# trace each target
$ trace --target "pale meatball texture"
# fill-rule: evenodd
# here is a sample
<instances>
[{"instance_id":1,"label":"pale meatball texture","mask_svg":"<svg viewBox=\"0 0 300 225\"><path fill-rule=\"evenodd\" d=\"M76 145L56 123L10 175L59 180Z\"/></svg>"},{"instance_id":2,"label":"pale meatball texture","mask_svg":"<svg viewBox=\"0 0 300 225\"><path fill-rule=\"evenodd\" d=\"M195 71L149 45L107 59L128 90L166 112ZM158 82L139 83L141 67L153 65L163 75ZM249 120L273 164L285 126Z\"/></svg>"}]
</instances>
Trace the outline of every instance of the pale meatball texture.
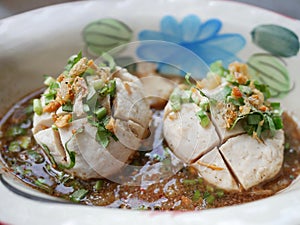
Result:
<instances>
[{"instance_id":1,"label":"pale meatball texture","mask_svg":"<svg viewBox=\"0 0 300 225\"><path fill-rule=\"evenodd\" d=\"M59 85L55 99L46 105L44 97L40 98L45 111L40 115L35 114L33 120L33 130L34 137L38 144L42 146L47 153L50 159L61 169L73 175L84 179L109 177L119 172L129 163L135 152L139 149L142 140L147 134L151 116L150 106L143 94L143 86L138 78L128 73L126 69L118 68L113 72L109 69L105 67L102 68L97 66L90 60L83 58L68 72L67 76L62 75L56 81ZM64 105L67 101L72 104L72 110L64 110ZM92 75L83 76L82 74L92 70ZM49 93L50 87L45 92L45 94ZM98 108L101 112L97 113Z\"/></svg>"}]
</instances>

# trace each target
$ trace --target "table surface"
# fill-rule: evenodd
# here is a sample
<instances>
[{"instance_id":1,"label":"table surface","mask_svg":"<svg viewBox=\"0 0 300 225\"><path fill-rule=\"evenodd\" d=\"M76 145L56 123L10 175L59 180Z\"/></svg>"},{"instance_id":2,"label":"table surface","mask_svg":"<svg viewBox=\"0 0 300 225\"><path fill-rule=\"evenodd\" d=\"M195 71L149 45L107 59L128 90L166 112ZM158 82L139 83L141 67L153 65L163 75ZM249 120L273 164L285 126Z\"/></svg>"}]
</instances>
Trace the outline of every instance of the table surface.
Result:
<instances>
[{"instance_id":1,"label":"table surface","mask_svg":"<svg viewBox=\"0 0 300 225\"><path fill-rule=\"evenodd\" d=\"M67 2L74 2L79 0L42 0L44 1L38 0L0 0L0 19L26 11L49 5ZM300 0L233 0L233 1L246 3L252 5L254 5L280 13L293 18L300 19Z\"/></svg>"}]
</instances>

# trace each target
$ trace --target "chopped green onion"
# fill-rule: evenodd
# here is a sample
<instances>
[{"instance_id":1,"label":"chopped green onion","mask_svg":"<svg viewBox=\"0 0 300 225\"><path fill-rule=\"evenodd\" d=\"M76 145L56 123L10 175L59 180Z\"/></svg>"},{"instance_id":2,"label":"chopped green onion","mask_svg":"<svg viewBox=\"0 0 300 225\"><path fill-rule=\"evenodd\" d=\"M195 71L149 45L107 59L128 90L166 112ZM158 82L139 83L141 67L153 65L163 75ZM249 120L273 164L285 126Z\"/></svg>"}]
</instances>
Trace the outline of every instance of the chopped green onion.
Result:
<instances>
[{"instance_id":1,"label":"chopped green onion","mask_svg":"<svg viewBox=\"0 0 300 225\"><path fill-rule=\"evenodd\" d=\"M46 86L50 86L51 84L56 82L56 81L53 77L49 76L48 75L44 81L44 83Z\"/></svg>"},{"instance_id":2,"label":"chopped green onion","mask_svg":"<svg viewBox=\"0 0 300 225\"><path fill-rule=\"evenodd\" d=\"M101 79L97 79L99 80L95 80L93 83L93 86L96 91L100 90L104 85L104 83Z\"/></svg>"},{"instance_id":3,"label":"chopped green onion","mask_svg":"<svg viewBox=\"0 0 300 225\"><path fill-rule=\"evenodd\" d=\"M195 190L194 195L193 193L192 201L194 201L194 202L199 200L201 196L201 194L199 190Z\"/></svg>"},{"instance_id":4,"label":"chopped green onion","mask_svg":"<svg viewBox=\"0 0 300 225\"><path fill-rule=\"evenodd\" d=\"M184 179L182 182L183 184L188 185L194 185L198 183L198 180L196 179L191 179L193 180L189 179Z\"/></svg>"},{"instance_id":5,"label":"chopped green onion","mask_svg":"<svg viewBox=\"0 0 300 225\"><path fill-rule=\"evenodd\" d=\"M80 190L77 190L70 195L70 200L74 202L78 202L84 198L88 193L88 190L82 189L78 189Z\"/></svg>"},{"instance_id":6,"label":"chopped green onion","mask_svg":"<svg viewBox=\"0 0 300 225\"><path fill-rule=\"evenodd\" d=\"M214 188L212 186L208 185L207 184L206 189L208 192L214 192Z\"/></svg>"},{"instance_id":7,"label":"chopped green onion","mask_svg":"<svg viewBox=\"0 0 300 225\"><path fill-rule=\"evenodd\" d=\"M55 100L57 92L57 90L59 87L59 83L55 82L54 82L52 83L51 83L47 92L48 93L45 93L43 94L45 101L46 106L48 104L52 101Z\"/></svg>"},{"instance_id":8,"label":"chopped green onion","mask_svg":"<svg viewBox=\"0 0 300 225\"><path fill-rule=\"evenodd\" d=\"M94 186L94 188L97 192L98 191L102 188L104 183L103 180L100 180L96 181L96 182Z\"/></svg>"},{"instance_id":9,"label":"chopped green onion","mask_svg":"<svg viewBox=\"0 0 300 225\"><path fill-rule=\"evenodd\" d=\"M107 111L105 107L102 107L100 108L95 111L95 115L97 116L98 120L100 120L104 118L107 114Z\"/></svg>"},{"instance_id":10,"label":"chopped green onion","mask_svg":"<svg viewBox=\"0 0 300 225\"><path fill-rule=\"evenodd\" d=\"M20 145L23 149L27 149L29 146L31 142L31 137L29 136L21 136L18 140L20 144Z\"/></svg>"},{"instance_id":11,"label":"chopped green onion","mask_svg":"<svg viewBox=\"0 0 300 225\"><path fill-rule=\"evenodd\" d=\"M229 73L229 71L225 69L222 65L222 61L218 60L220 61L216 61L210 65L210 70L214 73L218 74L219 76L224 77Z\"/></svg>"},{"instance_id":12,"label":"chopped green onion","mask_svg":"<svg viewBox=\"0 0 300 225\"><path fill-rule=\"evenodd\" d=\"M99 94L104 97L105 96L110 95L112 97L115 95L116 91L116 81L114 80L110 80L107 85L106 83L100 90Z\"/></svg>"},{"instance_id":13,"label":"chopped green onion","mask_svg":"<svg viewBox=\"0 0 300 225\"><path fill-rule=\"evenodd\" d=\"M36 163L39 164L43 162L44 162L44 158L41 154L34 150L28 150L27 153L30 159Z\"/></svg>"},{"instance_id":14,"label":"chopped green onion","mask_svg":"<svg viewBox=\"0 0 300 225\"><path fill-rule=\"evenodd\" d=\"M228 83L236 84L236 80L233 74L229 73L228 73L225 78L226 78L226 81L230 82Z\"/></svg>"},{"instance_id":15,"label":"chopped green onion","mask_svg":"<svg viewBox=\"0 0 300 225\"><path fill-rule=\"evenodd\" d=\"M15 137L20 135L24 135L26 134L26 130L25 129L20 127L21 126L13 126L11 127L6 131L5 135L8 137Z\"/></svg>"},{"instance_id":16,"label":"chopped green onion","mask_svg":"<svg viewBox=\"0 0 300 225\"><path fill-rule=\"evenodd\" d=\"M28 105L25 109L25 111L26 115L29 115L33 113L34 112L33 109L33 104Z\"/></svg>"},{"instance_id":17,"label":"chopped green onion","mask_svg":"<svg viewBox=\"0 0 300 225\"><path fill-rule=\"evenodd\" d=\"M216 192L215 192L217 197L220 198L224 196L224 191L219 189L220 190L216 190Z\"/></svg>"},{"instance_id":18,"label":"chopped green onion","mask_svg":"<svg viewBox=\"0 0 300 225\"><path fill-rule=\"evenodd\" d=\"M202 110L199 110L196 115L197 115L200 121L201 126L205 128L206 127L210 124L210 120L206 112Z\"/></svg>"},{"instance_id":19,"label":"chopped green onion","mask_svg":"<svg viewBox=\"0 0 300 225\"><path fill-rule=\"evenodd\" d=\"M82 57L82 53L81 51L76 55L72 55L68 60L68 62L65 68L65 70L69 72L72 68Z\"/></svg>"},{"instance_id":20,"label":"chopped green onion","mask_svg":"<svg viewBox=\"0 0 300 225\"><path fill-rule=\"evenodd\" d=\"M175 112L180 110L181 108L181 98L180 94L176 91L175 91L171 94L170 99L170 103L172 108Z\"/></svg>"},{"instance_id":21,"label":"chopped green onion","mask_svg":"<svg viewBox=\"0 0 300 225\"><path fill-rule=\"evenodd\" d=\"M213 204L213 203L215 200L215 196L211 194L205 198L206 202L209 204Z\"/></svg>"},{"instance_id":22,"label":"chopped green onion","mask_svg":"<svg viewBox=\"0 0 300 225\"><path fill-rule=\"evenodd\" d=\"M187 103L191 102L191 100L192 92L190 90L187 90L183 91L183 92L181 96L181 102L183 103Z\"/></svg>"},{"instance_id":23,"label":"chopped green onion","mask_svg":"<svg viewBox=\"0 0 300 225\"><path fill-rule=\"evenodd\" d=\"M205 191L203 197L206 201L208 204L212 204L214 202L215 198L216 197L207 191Z\"/></svg>"},{"instance_id":24,"label":"chopped green onion","mask_svg":"<svg viewBox=\"0 0 300 225\"><path fill-rule=\"evenodd\" d=\"M110 80L108 83L108 94L112 97L115 95L116 91L116 81L114 80Z\"/></svg>"},{"instance_id":25,"label":"chopped green onion","mask_svg":"<svg viewBox=\"0 0 300 225\"><path fill-rule=\"evenodd\" d=\"M52 124L51 128L56 131L58 131L58 127L54 124Z\"/></svg>"},{"instance_id":26,"label":"chopped green onion","mask_svg":"<svg viewBox=\"0 0 300 225\"><path fill-rule=\"evenodd\" d=\"M21 151L21 147L18 141L12 141L9 145L8 150L11 152L20 152Z\"/></svg>"},{"instance_id":27,"label":"chopped green onion","mask_svg":"<svg viewBox=\"0 0 300 225\"><path fill-rule=\"evenodd\" d=\"M192 73L187 73L185 76L185 80L188 85L191 86L193 85L190 80L191 74Z\"/></svg>"},{"instance_id":28,"label":"chopped green onion","mask_svg":"<svg viewBox=\"0 0 300 225\"><path fill-rule=\"evenodd\" d=\"M38 179L34 181L34 184L39 187L45 190L50 191L51 190L49 186L45 183L45 179L41 178L38 178Z\"/></svg>"},{"instance_id":29,"label":"chopped green onion","mask_svg":"<svg viewBox=\"0 0 300 225\"><path fill-rule=\"evenodd\" d=\"M73 112L73 104L70 102L72 101L68 101L62 105L62 110L66 112Z\"/></svg>"},{"instance_id":30,"label":"chopped green onion","mask_svg":"<svg viewBox=\"0 0 300 225\"><path fill-rule=\"evenodd\" d=\"M197 179L199 184L202 184L203 182L203 177L202 179L201 177Z\"/></svg>"},{"instance_id":31,"label":"chopped green onion","mask_svg":"<svg viewBox=\"0 0 300 225\"><path fill-rule=\"evenodd\" d=\"M42 115L43 111L42 103L41 103L40 99L34 99L33 102L33 111L38 115Z\"/></svg>"},{"instance_id":32,"label":"chopped green onion","mask_svg":"<svg viewBox=\"0 0 300 225\"><path fill-rule=\"evenodd\" d=\"M203 195L204 200L205 199L209 196L212 195L207 191L205 191Z\"/></svg>"},{"instance_id":33,"label":"chopped green onion","mask_svg":"<svg viewBox=\"0 0 300 225\"><path fill-rule=\"evenodd\" d=\"M205 99L202 99L199 105L199 107L202 109L200 110L207 111L208 111L209 107L209 100L207 98L203 98Z\"/></svg>"}]
</instances>

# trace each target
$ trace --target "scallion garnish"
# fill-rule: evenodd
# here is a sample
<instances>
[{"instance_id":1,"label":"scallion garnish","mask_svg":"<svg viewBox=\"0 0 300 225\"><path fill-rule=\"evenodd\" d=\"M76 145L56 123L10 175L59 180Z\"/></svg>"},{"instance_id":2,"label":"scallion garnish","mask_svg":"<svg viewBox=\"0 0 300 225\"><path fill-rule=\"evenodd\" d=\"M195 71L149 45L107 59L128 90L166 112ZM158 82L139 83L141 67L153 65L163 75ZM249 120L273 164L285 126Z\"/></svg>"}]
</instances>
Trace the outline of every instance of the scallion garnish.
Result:
<instances>
[{"instance_id":1,"label":"scallion garnish","mask_svg":"<svg viewBox=\"0 0 300 225\"><path fill-rule=\"evenodd\" d=\"M17 126L13 126L9 127L10 128L6 131L5 136L8 137L14 137L22 135L25 135L26 134L26 130L25 129L21 127L16 125Z\"/></svg>"},{"instance_id":2,"label":"scallion garnish","mask_svg":"<svg viewBox=\"0 0 300 225\"><path fill-rule=\"evenodd\" d=\"M210 124L210 120L207 113L205 111L201 110L200 109L197 113L197 115L200 121L201 126L205 128L206 127Z\"/></svg>"},{"instance_id":3,"label":"scallion garnish","mask_svg":"<svg viewBox=\"0 0 300 225\"><path fill-rule=\"evenodd\" d=\"M49 86L57 81L52 77L50 76L45 76L44 84L47 86Z\"/></svg>"},{"instance_id":4,"label":"scallion garnish","mask_svg":"<svg viewBox=\"0 0 300 225\"><path fill-rule=\"evenodd\" d=\"M228 129L233 129L239 121L244 121L243 126L245 130L249 135L253 135L257 138L261 138L262 132L269 131L271 136L274 136L276 130L284 128L281 117L282 111L278 102L270 103L267 101L271 96L268 85L262 84L255 80L250 80L247 74L237 73L233 73L229 71L225 72L225 77L223 72L221 72L226 70L222 66L221 62L216 62L211 67L222 76L226 78L227 84L220 92L211 96L210 103L214 99L216 103L221 102L228 107L227 111L224 109L224 117L229 118L226 122Z\"/></svg>"},{"instance_id":5,"label":"scallion garnish","mask_svg":"<svg viewBox=\"0 0 300 225\"><path fill-rule=\"evenodd\" d=\"M12 141L9 145L8 150L11 152L20 152L21 151L21 147L18 141Z\"/></svg>"},{"instance_id":6,"label":"scallion garnish","mask_svg":"<svg viewBox=\"0 0 300 225\"><path fill-rule=\"evenodd\" d=\"M185 75L185 79L186 83L190 86L194 86L193 85L190 80L191 74L192 73L188 73Z\"/></svg>"},{"instance_id":7,"label":"scallion garnish","mask_svg":"<svg viewBox=\"0 0 300 225\"><path fill-rule=\"evenodd\" d=\"M80 201L87 195L89 191L85 189L81 189L77 190L70 195L70 200L74 202L78 202Z\"/></svg>"},{"instance_id":8,"label":"scallion garnish","mask_svg":"<svg viewBox=\"0 0 300 225\"><path fill-rule=\"evenodd\" d=\"M193 200L194 202L199 200L201 196L201 194L199 190L195 190L192 198L192 202Z\"/></svg>"},{"instance_id":9,"label":"scallion garnish","mask_svg":"<svg viewBox=\"0 0 300 225\"><path fill-rule=\"evenodd\" d=\"M68 73L72 68L82 57L82 53L81 51L76 55L74 55L69 58L67 64L65 68L65 69Z\"/></svg>"},{"instance_id":10,"label":"scallion garnish","mask_svg":"<svg viewBox=\"0 0 300 225\"><path fill-rule=\"evenodd\" d=\"M107 111L105 107L102 107L98 109L95 111L95 114L98 119L98 120L102 120L107 114Z\"/></svg>"},{"instance_id":11,"label":"scallion garnish","mask_svg":"<svg viewBox=\"0 0 300 225\"><path fill-rule=\"evenodd\" d=\"M177 91L175 90L170 96L170 103L173 111L177 112L178 111L181 109L181 98L180 94L178 90Z\"/></svg>"},{"instance_id":12,"label":"scallion garnish","mask_svg":"<svg viewBox=\"0 0 300 225\"><path fill-rule=\"evenodd\" d=\"M94 186L94 188L97 192L98 191L102 188L104 183L103 180L100 180L96 181L96 182Z\"/></svg>"},{"instance_id":13,"label":"scallion garnish","mask_svg":"<svg viewBox=\"0 0 300 225\"><path fill-rule=\"evenodd\" d=\"M41 115L43 113L43 109L42 104L40 99L34 99L33 102L33 110L37 115Z\"/></svg>"},{"instance_id":14,"label":"scallion garnish","mask_svg":"<svg viewBox=\"0 0 300 225\"><path fill-rule=\"evenodd\" d=\"M73 105L71 101L69 101L65 102L62 106L62 110L66 112L73 112Z\"/></svg>"}]
</instances>

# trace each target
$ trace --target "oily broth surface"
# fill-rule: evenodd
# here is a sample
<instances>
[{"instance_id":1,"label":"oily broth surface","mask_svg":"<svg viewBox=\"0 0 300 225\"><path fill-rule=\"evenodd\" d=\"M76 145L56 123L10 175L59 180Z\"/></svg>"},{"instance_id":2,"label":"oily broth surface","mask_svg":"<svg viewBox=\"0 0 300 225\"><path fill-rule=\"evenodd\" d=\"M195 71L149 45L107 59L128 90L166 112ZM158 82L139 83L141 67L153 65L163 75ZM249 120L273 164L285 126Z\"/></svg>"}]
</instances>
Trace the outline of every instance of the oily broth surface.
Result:
<instances>
[{"instance_id":1,"label":"oily broth surface","mask_svg":"<svg viewBox=\"0 0 300 225\"><path fill-rule=\"evenodd\" d=\"M51 163L40 146L36 144L31 132L33 114L31 105L32 103L32 97L22 99L23 104L17 104L2 126L2 135L0 139L0 150L2 163L6 166L8 170L18 178L31 187L50 195L88 205L103 206L117 208L161 210L198 210L221 207L253 201L273 195L277 192L287 187L300 173L300 133L297 125L287 113L282 114L285 127L286 139L286 145L284 163L281 171L275 179L264 184L254 187L247 191L235 192L227 192L219 189L207 183L201 178L199 178L195 170L187 166L183 166L177 173L160 179L160 172L171 166L173 159L177 160L176 156L159 140L153 140L157 143L155 148L149 152L137 152L131 164L141 168L146 169L156 164L159 172L154 172L146 175L159 181L149 185L145 185L141 182L139 186L134 186L123 184L118 184L106 179L85 181L71 176L66 173L57 170ZM123 173L119 176L124 179L133 178L142 180L143 177L135 170L125 169L126 173ZM13 142L22 140L27 137L27 145L19 149L10 147ZM162 111L153 109L153 118L158 125L162 119ZM17 135L11 137L7 137L7 132L15 130ZM76 193L80 193L84 189L84 194L78 196ZM16 128L21 128L20 132ZM41 93L36 93L37 96Z\"/></svg>"}]
</instances>

